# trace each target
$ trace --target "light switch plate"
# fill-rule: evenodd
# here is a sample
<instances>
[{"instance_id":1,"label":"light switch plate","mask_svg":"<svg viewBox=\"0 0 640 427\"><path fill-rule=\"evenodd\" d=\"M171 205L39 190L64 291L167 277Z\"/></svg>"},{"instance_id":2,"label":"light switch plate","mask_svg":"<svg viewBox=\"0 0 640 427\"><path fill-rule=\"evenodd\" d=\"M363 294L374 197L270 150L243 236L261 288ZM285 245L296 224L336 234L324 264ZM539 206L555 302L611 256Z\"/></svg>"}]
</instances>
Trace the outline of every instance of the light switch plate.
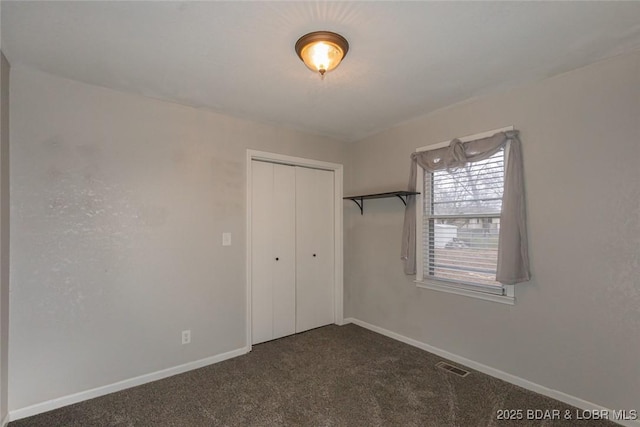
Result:
<instances>
[{"instance_id":1,"label":"light switch plate","mask_svg":"<svg viewBox=\"0 0 640 427\"><path fill-rule=\"evenodd\" d=\"M231 233L227 232L223 232L225 233L222 233L222 245L225 246L231 246Z\"/></svg>"}]
</instances>

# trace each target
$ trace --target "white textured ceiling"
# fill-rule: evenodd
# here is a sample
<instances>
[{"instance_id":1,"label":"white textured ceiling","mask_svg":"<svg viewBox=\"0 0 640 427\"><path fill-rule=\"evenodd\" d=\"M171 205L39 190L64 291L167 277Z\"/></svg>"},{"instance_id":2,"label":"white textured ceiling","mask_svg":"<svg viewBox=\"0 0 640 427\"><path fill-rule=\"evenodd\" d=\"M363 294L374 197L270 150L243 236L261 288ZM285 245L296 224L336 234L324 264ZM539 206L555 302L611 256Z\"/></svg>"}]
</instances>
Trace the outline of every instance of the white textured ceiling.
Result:
<instances>
[{"instance_id":1,"label":"white textured ceiling","mask_svg":"<svg viewBox=\"0 0 640 427\"><path fill-rule=\"evenodd\" d=\"M2 48L12 64L22 64L80 81L213 110L230 115L279 124L348 141L355 140L429 112L472 97L551 76L617 54L640 49L640 2L236 2L2 2ZM350 51L340 67L321 80L301 63L293 50L299 36L315 30L331 30L344 35L350 42Z\"/></svg>"}]
</instances>

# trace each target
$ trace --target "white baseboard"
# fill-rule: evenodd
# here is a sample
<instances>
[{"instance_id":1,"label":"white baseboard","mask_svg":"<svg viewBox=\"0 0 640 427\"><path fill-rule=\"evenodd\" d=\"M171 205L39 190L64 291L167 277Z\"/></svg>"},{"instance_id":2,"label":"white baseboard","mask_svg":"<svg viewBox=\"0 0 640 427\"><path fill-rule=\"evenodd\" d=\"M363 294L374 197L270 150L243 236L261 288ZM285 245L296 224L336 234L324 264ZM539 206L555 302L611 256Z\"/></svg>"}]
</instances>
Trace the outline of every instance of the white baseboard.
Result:
<instances>
[{"instance_id":1,"label":"white baseboard","mask_svg":"<svg viewBox=\"0 0 640 427\"><path fill-rule=\"evenodd\" d=\"M623 421L613 420L613 411L600 405L592 403L560 391L554 390L522 378L474 361L419 341L407 337L380 327L368 323L355 318L345 318L344 323L352 323L385 336L421 349L465 366L491 376L540 394L560 401L582 410L595 411L600 411L604 410L608 412L610 420L625 426L632 427L640 427L640 420L628 421ZM629 410L633 409L640 410L640 408L625 408Z\"/></svg>"},{"instance_id":2,"label":"white baseboard","mask_svg":"<svg viewBox=\"0 0 640 427\"><path fill-rule=\"evenodd\" d=\"M115 392L172 376L213 364L245 354L250 350L246 346L235 350L180 365L129 379L66 396L39 403L23 408L10 411L6 421L13 421L45 412ZM2 425L4 427L4 421Z\"/></svg>"}]
</instances>

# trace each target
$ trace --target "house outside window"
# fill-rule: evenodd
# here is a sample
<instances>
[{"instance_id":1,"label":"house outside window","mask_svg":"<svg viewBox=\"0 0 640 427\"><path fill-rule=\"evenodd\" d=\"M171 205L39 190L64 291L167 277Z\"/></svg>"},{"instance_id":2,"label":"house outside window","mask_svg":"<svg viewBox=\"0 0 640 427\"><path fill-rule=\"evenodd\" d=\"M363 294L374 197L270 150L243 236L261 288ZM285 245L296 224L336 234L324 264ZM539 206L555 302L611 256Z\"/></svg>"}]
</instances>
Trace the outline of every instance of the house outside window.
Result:
<instances>
[{"instance_id":1,"label":"house outside window","mask_svg":"<svg viewBox=\"0 0 640 427\"><path fill-rule=\"evenodd\" d=\"M513 304L514 300L513 286L502 284L496 281L500 223L505 168L509 145L487 159L469 163L457 169L430 172L419 169L417 186L423 200L417 205L417 272L416 279L418 286ZM418 149L423 151L441 148L448 142ZM473 135L464 139L478 139L483 135Z\"/></svg>"}]
</instances>

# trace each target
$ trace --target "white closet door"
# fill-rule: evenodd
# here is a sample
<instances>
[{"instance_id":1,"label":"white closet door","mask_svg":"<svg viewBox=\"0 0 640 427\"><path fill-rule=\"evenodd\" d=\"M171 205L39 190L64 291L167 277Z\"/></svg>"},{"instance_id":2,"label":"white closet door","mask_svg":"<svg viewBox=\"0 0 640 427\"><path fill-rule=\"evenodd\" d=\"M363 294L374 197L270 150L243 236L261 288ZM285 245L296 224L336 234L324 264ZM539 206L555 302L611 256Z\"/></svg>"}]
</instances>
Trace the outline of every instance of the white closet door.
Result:
<instances>
[{"instance_id":1,"label":"white closet door","mask_svg":"<svg viewBox=\"0 0 640 427\"><path fill-rule=\"evenodd\" d=\"M334 172L299 167L295 167L296 197L296 333L334 323L334 228L333 224L334 212Z\"/></svg>"},{"instance_id":2,"label":"white closet door","mask_svg":"<svg viewBox=\"0 0 640 427\"><path fill-rule=\"evenodd\" d=\"M272 327L273 307L271 303L273 291L272 281L274 264L270 255L272 251L272 228L266 225L271 223L273 214L272 210L273 198L273 164L253 161L252 166L252 184L251 245L251 266L252 274L251 278L252 302L252 343L255 344L272 339L273 331Z\"/></svg>"},{"instance_id":3,"label":"white closet door","mask_svg":"<svg viewBox=\"0 0 640 427\"><path fill-rule=\"evenodd\" d=\"M252 249L251 263L252 275L252 343L255 344L295 333L295 171L293 167L262 162L252 161L252 204L251 227Z\"/></svg>"},{"instance_id":4,"label":"white closet door","mask_svg":"<svg viewBox=\"0 0 640 427\"><path fill-rule=\"evenodd\" d=\"M296 263L295 244L295 167L274 164L273 223L273 250L272 259L277 259L274 264L273 287L273 339L293 334L295 333L295 314L296 310L295 289L295 267Z\"/></svg>"}]
</instances>

